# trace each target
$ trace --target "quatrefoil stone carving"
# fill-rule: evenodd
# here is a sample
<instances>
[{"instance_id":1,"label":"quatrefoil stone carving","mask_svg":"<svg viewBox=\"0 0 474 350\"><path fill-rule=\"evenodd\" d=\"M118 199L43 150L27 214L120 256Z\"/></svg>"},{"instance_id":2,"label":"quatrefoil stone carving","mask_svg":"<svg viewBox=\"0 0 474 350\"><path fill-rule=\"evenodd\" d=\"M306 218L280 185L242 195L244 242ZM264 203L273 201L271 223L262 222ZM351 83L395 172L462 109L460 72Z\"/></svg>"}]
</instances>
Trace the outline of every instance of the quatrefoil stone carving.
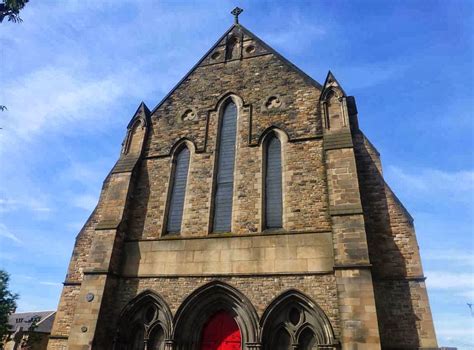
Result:
<instances>
[{"instance_id":1,"label":"quatrefoil stone carving","mask_svg":"<svg viewBox=\"0 0 474 350\"><path fill-rule=\"evenodd\" d=\"M281 107L282 103L280 98L277 96L272 96L268 98L267 101L265 105L267 109L276 109L280 107Z\"/></svg>"},{"instance_id":2,"label":"quatrefoil stone carving","mask_svg":"<svg viewBox=\"0 0 474 350\"><path fill-rule=\"evenodd\" d=\"M182 116L182 121L191 121L196 119L197 115L197 114L194 110L190 109L187 109Z\"/></svg>"}]
</instances>

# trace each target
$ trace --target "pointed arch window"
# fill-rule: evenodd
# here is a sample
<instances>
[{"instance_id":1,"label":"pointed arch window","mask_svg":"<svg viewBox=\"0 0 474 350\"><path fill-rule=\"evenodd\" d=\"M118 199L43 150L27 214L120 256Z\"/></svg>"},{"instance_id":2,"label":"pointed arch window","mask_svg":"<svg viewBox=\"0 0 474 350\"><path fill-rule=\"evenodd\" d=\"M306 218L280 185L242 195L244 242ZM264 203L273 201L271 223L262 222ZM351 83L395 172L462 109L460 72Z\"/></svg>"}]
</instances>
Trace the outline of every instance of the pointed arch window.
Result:
<instances>
[{"instance_id":1,"label":"pointed arch window","mask_svg":"<svg viewBox=\"0 0 474 350\"><path fill-rule=\"evenodd\" d=\"M147 350L164 350L165 342L163 329L158 325L157 325L152 331L149 336L149 338L147 342Z\"/></svg>"},{"instance_id":2,"label":"pointed arch window","mask_svg":"<svg viewBox=\"0 0 474 350\"><path fill-rule=\"evenodd\" d=\"M185 145L178 153L175 160L171 185L172 186L167 220L167 227L166 232L169 234L175 234L180 233L183 214L184 205L188 173L189 167L190 153L188 148Z\"/></svg>"},{"instance_id":3,"label":"pointed arch window","mask_svg":"<svg viewBox=\"0 0 474 350\"><path fill-rule=\"evenodd\" d=\"M170 338L172 319L170 310L166 303L156 294L146 291L129 302L122 312L118 322L118 326L113 348L117 350L164 350L165 346L166 340Z\"/></svg>"},{"instance_id":4,"label":"pointed arch window","mask_svg":"<svg viewBox=\"0 0 474 350\"><path fill-rule=\"evenodd\" d=\"M213 232L231 232L232 207L234 174L235 153L236 149L237 111L237 106L230 100L223 111L217 148L217 164L216 185L214 199Z\"/></svg>"},{"instance_id":5,"label":"pointed arch window","mask_svg":"<svg viewBox=\"0 0 474 350\"><path fill-rule=\"evenodd\" d=\"M321 310L317 304L297 291L288 291L283 294L272 302L262 316L262 336L263 350L290 350L294 349L305 350L314 350L322 348L329 348L333 349L335 344L335 339L333 330L329 320L325 313Z\"/></svg>"},{"instance_id":6,"label":"pointed arch window","mask_svg":"<svg viewBox=\"0 0 474 350\"><path fill-rule=\"evenodd\" d=\"M275 134L272 134L266 143L265 152L266 150L265 159L265 227L269 229L282 227L282 213L283 209L282 192L282 165L281 142Z\"/></svg>"}]
</instances>

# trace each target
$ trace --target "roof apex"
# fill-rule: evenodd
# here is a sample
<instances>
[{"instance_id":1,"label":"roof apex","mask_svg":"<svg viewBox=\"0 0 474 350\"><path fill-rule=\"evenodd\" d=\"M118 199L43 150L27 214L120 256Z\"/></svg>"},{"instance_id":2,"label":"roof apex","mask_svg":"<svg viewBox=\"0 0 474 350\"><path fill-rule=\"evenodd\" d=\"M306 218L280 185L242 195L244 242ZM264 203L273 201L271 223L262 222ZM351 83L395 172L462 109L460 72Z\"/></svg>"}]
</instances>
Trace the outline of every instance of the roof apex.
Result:
<instances>
[{"instance_id":1,"label":"roof apex","mask_svg":"<svg viewBox=\"0 0 474 350\"><path fill-rule=\"evenodd\" d=\"M329 70L327 76L323 85L322 94L321 92L321 97L323 97L325 91L333 87L335 87L339 89L343 94L345 96L347 95L342 87L342 86L337 80L331 70Z\"/></svg>"},{"instance_id":2,"label":"roof apex","mask_svg":"<svg viewBox=\"0 0 474 350\"><path fill-rule=\"evenodd\" d=\"M137 118L143 117L146 123L148 120L150 116L150 111L149 109L144 102L142 100L130 121L127 127L128 128L130 128L134 123Z\"/></svg>"},{"instance_id":3,"label":"roof apex","mask_svg":"<svg viewBox=\"0 0 474 350\"><path fill-rule=\"evenodd\" d=\"M151 114L155 113L160 107L173 93L200 65L215 49L222 41L228 34L232 32L234 28L239 28L242 32L250 37L254 40L261 45L272 54L273 54L278 58L284 63L299 74L310 84L314 86L319 89L322 89L322 85L301 70L271 47L240 23L233 23L218 39L211 47L202 57L185 75L170 91L169 93L165 95L161 101L151 110Z\"/></svg>"}]
</instances>

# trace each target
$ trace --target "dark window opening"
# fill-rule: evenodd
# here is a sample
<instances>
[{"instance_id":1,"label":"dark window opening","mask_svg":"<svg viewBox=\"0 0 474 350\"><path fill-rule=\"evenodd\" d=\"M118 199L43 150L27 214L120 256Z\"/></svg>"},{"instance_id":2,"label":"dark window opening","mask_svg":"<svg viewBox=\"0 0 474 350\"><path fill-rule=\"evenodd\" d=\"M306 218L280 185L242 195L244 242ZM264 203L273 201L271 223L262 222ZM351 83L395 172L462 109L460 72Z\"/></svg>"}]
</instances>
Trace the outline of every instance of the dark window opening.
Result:
<instances>
[{"instance_id":1,"label":"dark window opening","mask_svg":"<svg viewBox=\"0 0 474 350\"><path fill-rule=\"evenodd\" d=\"M217 146L217 164L216 185L214 197L214 205L213 228L214 232L231 232L232 207L234 172L236 141L237 117L237 107L233 102L229 102L225 108L221 122L218 145Z\"/></svg>"},{"instance_id":2,"label":"dark window opening","mask_svg":"<svg viewBox=\"0 0 474 350\"><path fill-rule=\"evenodd\" d=\"M266 144L265 179L265 226L269 229L282 227L282 167L281 144L280 140L274 135L272 135Z\"/></svg>"},{"instance_id":3,"label":"dark window opening","mask_svg":"<svg viewBox=\"0 0 474 350\"><path fill-rule=\"evenodd\" d=\"M183 213L186 189L189 166L190 153L187 147L183 147L179 152L176 158L171 186L172 186L167 222L167 228L166 232L172 234L180 233L181 228Z\"/></svg>"}]
</instances>

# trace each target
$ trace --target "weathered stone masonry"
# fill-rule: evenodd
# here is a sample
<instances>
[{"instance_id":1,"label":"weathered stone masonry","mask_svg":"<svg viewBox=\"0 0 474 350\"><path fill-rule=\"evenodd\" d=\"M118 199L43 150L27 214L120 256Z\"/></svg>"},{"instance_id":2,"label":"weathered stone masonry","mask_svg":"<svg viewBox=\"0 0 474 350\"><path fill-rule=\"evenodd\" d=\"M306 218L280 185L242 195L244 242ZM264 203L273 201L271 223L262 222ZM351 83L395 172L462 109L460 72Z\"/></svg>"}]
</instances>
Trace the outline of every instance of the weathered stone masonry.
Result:
<instances>
[{"instance_id":1,"label":"weathered stone masonry","mask_svg":"<svg viewBox=\"0 0 474 350\"><path fill-rule=\"evenodd\" d=\"M199 349L200 333L212 314L222 309L236 319L242 338L242 349L270 349L269 340L286 311L297 309L310 325L318 348L369 349L412 349L437 347L412 218L383 180L379 154L359 129L354 98L348 97L331 72L322 86L302 72L241 25L235 23L167 97L152 112L142 103L129 124L119 160L105 180L98 205L77 237L49 345L50 350L133 349L132 339L142 338L149 348L154 341L152 327L146 325L141 336L135 326L141 312L161 327L164 349ZM237 105L237 131L231 233L212 233L212 222L218 135L223 111L228 102ZM265 139L272 134L280 139L282 152L283 228L266 230L264 223L264 169ZM180 234L167 235L166 225L175 155L182 147L187 147L191 153ZM289 328L293 347L306 348L303 329L293 317ZM150 304L160 310L154 317L148 310Z\"/></svg>"}]
</instances>

